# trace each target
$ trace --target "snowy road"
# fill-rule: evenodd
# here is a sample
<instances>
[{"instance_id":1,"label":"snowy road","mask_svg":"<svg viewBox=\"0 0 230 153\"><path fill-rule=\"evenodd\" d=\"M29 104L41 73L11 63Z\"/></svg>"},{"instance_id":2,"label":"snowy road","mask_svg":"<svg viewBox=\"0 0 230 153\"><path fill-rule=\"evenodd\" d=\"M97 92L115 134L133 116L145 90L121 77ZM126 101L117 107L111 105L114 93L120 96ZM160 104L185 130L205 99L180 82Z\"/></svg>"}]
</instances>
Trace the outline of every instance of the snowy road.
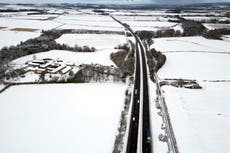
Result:
<instances>
[{"instance_id":1,"label":"snowy road","mask_svg":"<svg viewBox=\"0 0 230 153\"><path fill-rule=\"evenodd\" d=\"M127 30L132 34L136 41L136 50L135 55L136 53L135 74L135 80L133 98L133 102L131 116L129 131L128 141L127 146L126 153L150 153L152 152L151 139L150 116L149 109L149 103L148 76L146 58L145 53L145 49L140 39L134 32L130 27L130 26L125 23L123 23L115 18L111 16L113 19L119 23Z\"/></svg>"}]
</instances>

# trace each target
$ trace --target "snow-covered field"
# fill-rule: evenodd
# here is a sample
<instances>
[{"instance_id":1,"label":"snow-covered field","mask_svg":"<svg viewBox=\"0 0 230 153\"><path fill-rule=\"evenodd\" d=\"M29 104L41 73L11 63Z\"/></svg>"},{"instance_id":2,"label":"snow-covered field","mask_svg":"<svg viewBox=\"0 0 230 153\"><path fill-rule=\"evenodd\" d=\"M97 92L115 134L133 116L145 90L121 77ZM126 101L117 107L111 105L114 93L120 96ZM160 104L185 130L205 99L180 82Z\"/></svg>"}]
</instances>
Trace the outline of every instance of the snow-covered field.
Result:
<instances>
[{"instance_id":1,"label":"snow-covered field","mask_svg":"<svg viewBox=\"0 0 230 153\"><path fill-rule=\"evenodd\" d=\"M18 44L22 41L25 41L32 38L38 37L41 34L37 32L22 32L10 31L6 31L0 30L0 48L4 47L5 46L9 47L9 46L13 45L17 45Z\"/></svg>"},{"instance_id":2,"label":"snow-covered field","mask_svg":"<svg viewBox=\"0 0 230 153\"><path fill-rule=\"evenodd\" d=\"M185 79L206 80L226 80L230 79L230 71L226 70L227 65L230 65L230 54L222 54L200 53L190 53L186 52L184 53L167 53L165 54L167 58L166 62L162 69L159 70L159 76L162 78L181 78Z\"/></svg>"},{"instance_id":3,"label":"snow-covered field","mask_svg":"<svg viewBox=\"0 0 230 153\"><path fill-rule=\"evenodd\" d=\"M197 21L208 21L212 20L223 21L227 21L230 19L227 17L211 17L201 16L197 16L197 14L192 17L184 17L185 19Z\"/></svg>"},{"instance_id":4,"label":"snow-covered field","mask_svg":"<svg viewBox=\"0 0 230 153\"><path fill-rule=\"evenodd\" d=\"M230 97L228 93L229 89L230 72L226 69L230 62L229 60L230 56L230 43L226 41L215 40L211 40L200 37L182 37L180 38L163 38L155 39L155 44L151 47L154 47L165 54L167 58L165 65L159 70L158 74L161 79L168 78L172 79L173 78L191 79L198 80L198 83L204 88L200 89L192 89L178 88L167 86L163 86L165 100L167 105L178 147L180 152L193 153L193 152L200 153L208 152L209 153L214 153L218 152L227 153L230 142L229 130L230 126L229 122L230 118L230 110L229 112L230 105L229 101ZM212 82L222 80L226 82Z\"/></svg>"},{"instance_id":5,"label":"snow-covered field","mask_svg":"<svg viewBox=\"0 0 230 153\"><path fill-rule=\"evenodd\" d=\"M230 35L223 35L222 38L224 41L230 41Z\"/></svg>"},{"instance_id":6,"label":"snow-covered field","mask_svg":"<svg viewBox=\"0 0 230 153\"><path fill-rule=\"evenodd\" d=\"M152 47L162 52L166 55L167 59L165 64L162 69L160 69L158 74L160 78L177 78L203 80L221 80L230 79L230 72L226 70L226 66L230 64L229 57L230 59L230 43L225 41L213 40L206 39L202 37L185 37L181 38L164 38L154 39L155 42Z\"/></svg>"},{"instance_id":7,"label":"snow-covered field","mask_svg":"<svg viewBox=\"0 0 230 153\"><path fill-rule=\"evenodd\" d=\"M142 16L143 15L145 14L140 15L140 12L136 13L141 16L133 16L118 15L120 16L115 15L113 16L120 20L125 22L130 21L138 21L136 22L143 21L147 21L152 22L150 21L154 22L153 21L157 22L157 21L159 22L168 21L168 19L171 19L163 16L153 16L155 15L151 16ZM132 13L131 15L133 15Z\"/></svg>"},{"instance_id":8,"label":"snow-covered field","mask_svg":"<svg viewBox=\"0 0 230 153\"><path fill-rule=\"evenodd\" d=\"M34 38L39 36L41 31L44 30L49 30L57 27L61 25L60 23L54 22L50 20L41 20L50 17L54 17L52 16L28 16L24 14L22 15L16 14L12 14L9 16L6 14L1 14L4 16L0 17L0 27L5 27L4 29L0 29L0 48L4 47L5 46L17 45L18 44L22 41L25 41L31 38ZM14 28L22 28L18 30Z\"/></svg>"},{"instance_id":9,"label":"snow-covered field","mask_svg":"<svg viewBox=\"0 0 230 153\"><path fill-rule=\"evenodd\" d=\"M0 90L1 90L6 86L0 83Z\"/></svg>"},{"instance_id":10,"label":"snow-covered field","mask_svg":"<svg viewBox=\"0 0 230 153\"><path fill-rule=\"evenodd\" d=\"M149 87L150 93L149 91L150 107L150 115L151 113L150 119L152 135L152 142L153 152L156 153L167 153L168 148L167 147L167 143L159 141L159 135L164 133L164 132L161 128L162 121L162 117L157 114L159 111L160 110L155 107L155 100L157 96L156 93L156 87L155 83L154 83L149 79Z\"/></svg>"},{"instance_id":11,"label":"snow-covered field","mask_svg":"<svg viewBox=\"0 0 230 153\"><path fill-rule=\"evenodd\" d=\"M132 29L136 31L139 30L145 30L156 31L161 29L174 28L176 30L184 31L183 30L183 29L180 24L179 24L172 22L168 22L168 18L153 16L115 16L115 17L123 22L127 23ZM139 14L138 12L137 14Z\"/></svg>"},{"instance_id":12,"label":"snow-covered field","mask_svg":"<svg viewBox=\"0 0 230 153\"><path fill-rule=\"evenodd\" d=\"M210 30L217 29L222 29L223 28L230 29L230 24L203 24L204 26Z\"/></svg>"},{"instance_id":13,"label":"snow-covered field","mask_svg":"<svg viewBox=\"0 0 230 153\"><path fill-rule=\"evenodd\" d=\"M162 17L166 18L167 15L172 15L170 16L177 15L179 14L177 13L166 13L166 10L168 9L159 9L147 10L149 9L145 10L126 10L122 9L124 10L120 10L118 11L116 10L110 13L111 14L117 16L124 16L122 15L128 16L132 16L137 15L141 17L139 18L145 17L143 18L151 16L153 18L158 17Z\"/></svg>"},{"instance_id":14,"label":"snow-covered field","mask_svg":"<svg viewBox=\"0 0 230 153\"><path fill-rule=\"evenodd\" d=\"M12 86L0 95L0 153L12 152L17 153L60 153L70 153L74 152L83 153L107 153L112 151L125 95L126 84L102 83L92 83L88 84L65 84L31 85ZM161 79L170 78L195 79L204 89L192 90L167 86L162 86L178 146L181 153L227 153L230 142L230 117L229 108L230 72L227 67L230 63L230 39L227 35L223 37L226 41L207 39L203 37L178 37L153 39L155 43L151 46L165 54L167 58L165 65L159 70L158 74ZM121 31L125 29L109 16L98 15L91 9L59 9L49 8L48 12L60 14L50 15L26 15L26 12L0 13L0 47L14 45L26 40L40 35L41 30L62 29L117 31ZM59 44L86 46L97 48L96 52L84 53L59 50L53 50L19 58L12 62L16 68L22 67L26 62L34 58L41 59L46 58L59 59L69 63L75 63L77 71L80 64L99 64L107 66L114 65L110 58L110 54L117 51L114 46L127 42L123 35L107 34L65 34L56 40ZM135 30L156 30L172 28L176 30L184 31L181 24L167 21L171 19L177 19L169 16L178 13L167 13L166 9L158 10L105 10L128 25ZM164 132L160 129L162 121L161 117L157 115L157 110L153 101L156 97L155 90L155 84L150 82L150 104L154 153L167 153L167 143L158 141L158 135ZM186 19L200 20L210 20L210 17L197 17L195 13L183 13ZM39 75L29 72L19 81L33 81L39 79ZM229 28L229 24L204 24L208 29ZM28 28L36 32L12 31L13 28ZM223 80L226 82L212 82L217 80ZM4 87L0 83L0 89Z\"/></svg>"},{"instance_id":15,"label":"snow-covered field","mask_svg":"<svg viewBox=\"0 0 230 153\"><path fill-rule=\"evenodd\" d=\"M123 21L130 25L133 29L133 30L137 31L138 30L144 30L155 31L163 29L173 28L173 29L183 31L183 29L180 24L175 23L171 22L168 22L164 21L166 22L152 21L127 21L129 22Z\"/></svg>"},{"instance_id":16,"label":"snow-covered field","mask_svg":"<svg viewBox=\"0 0 230 153\"><path fill-rule=\"evenodd\" d=\"M46 14L48 15L20 15L14 16L11 18L15 19L19 19L34 20L49 20L49 19L58 17L58 15Z\"/></svg>"},{"instance_id":17,"label":"snow-covered field","mask_svg":"<svg viewBox=\"0 0 230 153\"><path fill-rule=\"evenodd\" d=\"M118 31L122 31L123 29L121 25L117 23L111 18L109 16L95 15L89 15L83 14L73 15L67 14L69 15L63 15L54 20L55 21L63 24L64 25L57 28L62 29L80 29L99 30ZM179 24L171 22L167 22L167 20L163 18L162 21L157 20L160 18L153 17L139 16L135 17L131 16L115 16L119 19L120 19L130 25L133 29L134 30L150 30L155 31L160 29L173 28L176 30L181 30L182 28Z\"/></svg>"},{"instance_id":18,"label":"snow-covered field","mask_svg":"<svg viewBox=\"0 0 230 153\"><path fill-rule=\"evenodd\" d=\"M113 49L108 49L110 50L105 50L94 52L83 53L79 52L75 52L59 50L54 50L46 52L30 55L22 57L13 61L14 64L19 67L24 65L27 61L32 60L34 55L35 55L37 59L49 58L53 59L57 59L59 58L67 62L72 62L76 64L76 65L85 64L92 64L90 63L97 64L105 65L107 66L114 65L114 64L110 59L110 54L116 51Z\"/></svg>"},{"instance_id":19,"label":"snow-covered field","mask_svg":"<svg viewBox=\"0 0 230 153\"><path fill-rule=\"evenodd\" d=\"M65 34L56 40L56 42L62 44L66 44L72 47L73 47L76 45L81 46L85 46L94 47L97 49L112 49L117 45L126 43L126 39L124 35L105 34L104 34Z\"/></svg>"},{"instance_id":20,"label":"snow-covered field","mask_svg":"<svg viewBox=\"0 0 230 153\"><path fill-rule=\"evenodd\" d=\"M163 52L183 51L190 52L188 51L195 52L226 52L230 53L229 47L230 49L230 43L225 41L208 39L198 36L194 36L196 37L178 37L164 38L160 38L154 39L154 44L151 46L153 47L157 50Z\"/></svg>"},{"instance_id":21,"label":"snow-covered field","mask_svg":"<svg viewBox=\"0 0 230 153\"><path fill-rule=\"evenodd\" d=\"M124 100L126 85L122 84L98 84L69 84L35 85L15 86L10 88L0 95L0 120L1 124L0 129L0 153L7 153L12 152L17 153L42 153L64 153L93 153L105 153L112 152L114 141L120 118L120 112L121 112Z\"/></svg>"},{"instance_id":22,"label":"snow-covered field","mask_svg":"<svg viewBox=\"0 0 230 153\"><path fill-rule=\"evenodd\" d=\"M22 19L8 18L4 17L0 17L0 26L2 26L7 27L7 31L8 30L15 28L24 28L37 29L41 31L42 30L49 30L57 27L63 24L59 23L49 20L38 20Z\"/></svg>"},{"instance_id":23,"label":"snow-covered field","mask_svg":"<svg viewBox=\"0 0 230 153\"><path fill-rule=\"evenodd\" d=\"M55 21L62 24L63 25L57 28L60 29L81 29L96 30L100 30L117 31L122 31L123 29L121 25L114 21L111 17L107 16L97 15L89 15L85 14L81 15L73 15L69 14L67 15L63 15L59 17L54 20Z\"/></svg>"},{"instance_id":24,"label":"snow-covered field","mask_svg":"<svg viewBox=\"0 0 230 153\"><path fill-rule=\"evenodd\" d=\"M203 83L203 90L197 90L183 89L165 86L163 89L165 93L165 98L172 124L179 150L179 152L194 153L194 152L199 153L215 153L219 152L224 153L228 153L230 149L228 149L230 142L230 121L230 110L229 112L230 105L229 101L230 97L229 94L230 86L230 83Z\"/></svg>"},{"instance_id":25,"label":"snow-covered field","mask_svg":"<svg viewBox=\"0 0 230 153\"><path fill-rule=\"evenodd\" d=\"M61 9L62 14L58 15L51 15L53 14L45 15L27 15L23 12L15 13L2 14L2 17L0 19L0 26L4 26L10 29L15 28L29 28L43 30L48 30L53 28L64 29L81 29L96 30L119 31L123 31L123 27L118 23L116 22L109 16L93 14L92 10L87 10L79 11L69 10L68 14L63 14ZM155 31L160 29L173 28L176 30L182 30L181 25L176 23L166 21L169 19L159 14L162 11L154 11L150 12L144 11L136 11L135 14L139 16L126 16L129 15L134 15L133 13L120 11L120 12L115 11L110 14L115 15L119 20L120 18L123 22L127 22L134 30L150 30ZM158 16L145 16L150 14L158 14ZM55 9L54 11L53 8L51 12L55 13ZM58 13L60 10L56 10Z\"/></svg>"}]
</instances>

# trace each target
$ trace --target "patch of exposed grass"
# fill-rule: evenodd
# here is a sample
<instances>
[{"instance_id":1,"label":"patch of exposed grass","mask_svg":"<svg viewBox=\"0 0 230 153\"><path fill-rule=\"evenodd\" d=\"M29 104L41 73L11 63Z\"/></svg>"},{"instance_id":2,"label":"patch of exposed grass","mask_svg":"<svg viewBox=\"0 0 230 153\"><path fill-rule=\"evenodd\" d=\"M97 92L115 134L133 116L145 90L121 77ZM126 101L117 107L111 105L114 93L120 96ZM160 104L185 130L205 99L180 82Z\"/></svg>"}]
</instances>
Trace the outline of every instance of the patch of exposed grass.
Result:
<instances>
[{"instance_id":1,"label":"patch of exposed grass","mask_svg":"<svg viewBox=\"0 0 230 153\"><path fill-rule=\"evenodd\" d=\"M0 30L3 29L8 28L6 27L0 26Z\"/></svg>"},{"instance_id":2,"label":"patch of exposed grass","mask_svg":"<svg viewBox=\"0 0 230 153\"><path fill-rule=\"evenodd\" d=\"M35 32L39 30L39 29L25 28L14 28L9 30L13 31L26 32Z\"/></svg>"},{"instance_id":3,"label":"patch of exposed grass","mask_svg":"<svg viewBox=\"0 0 230 153\"><path fill-rule=\"evenodd\" d=\"M58 17L49 17L45 19L43 19L43 21L52 20L56 19Z\"/></svg>"}]
</instances>

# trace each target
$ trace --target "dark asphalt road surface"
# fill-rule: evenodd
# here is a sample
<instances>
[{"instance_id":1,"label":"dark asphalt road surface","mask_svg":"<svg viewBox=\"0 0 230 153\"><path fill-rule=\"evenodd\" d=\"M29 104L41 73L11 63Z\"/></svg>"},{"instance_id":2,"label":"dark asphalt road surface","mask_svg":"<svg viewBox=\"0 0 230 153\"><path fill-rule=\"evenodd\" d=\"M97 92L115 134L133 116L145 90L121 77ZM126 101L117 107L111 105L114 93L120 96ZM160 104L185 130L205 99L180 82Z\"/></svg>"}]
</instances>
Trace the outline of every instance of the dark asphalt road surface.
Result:
<instances>
[{"instance_id":1,"label":"dark asphalt road surface","mask_svg":"<svg viewBox=\"0 0 230 153\"><path fill-rule=\"evenodd\" d=\"M151 140L152 142L151 136L149 106L149 98L148 79L147 66L146 61L145 50L143 45L139 38L133 31L130 27L130 26L125 23L123 23L115 18L111 16L113 19L119 23L127 30L133 35L136 40L136 48L135 53L136 57L135 72L135 80L133 94L133 102L130 121L128 140L126 153L151 153L152 151ZM141 129L142 133L138 134L139 130L139 124L143 124L142 125ZM142 139L142 142L138 142L138 135L141 135ZM142 150L137 150L140 143L141 145ZM142 116L140 116L141 108L143 109L142 112L143 112ZM143 83L141 89L141 82ZM139 96L143 96L142 98ZM142 117L141 119L138 117ZM143 122L139 123L139 121ZM144 101L139 101L142 100Z\"/></svg>"}]
</instances>

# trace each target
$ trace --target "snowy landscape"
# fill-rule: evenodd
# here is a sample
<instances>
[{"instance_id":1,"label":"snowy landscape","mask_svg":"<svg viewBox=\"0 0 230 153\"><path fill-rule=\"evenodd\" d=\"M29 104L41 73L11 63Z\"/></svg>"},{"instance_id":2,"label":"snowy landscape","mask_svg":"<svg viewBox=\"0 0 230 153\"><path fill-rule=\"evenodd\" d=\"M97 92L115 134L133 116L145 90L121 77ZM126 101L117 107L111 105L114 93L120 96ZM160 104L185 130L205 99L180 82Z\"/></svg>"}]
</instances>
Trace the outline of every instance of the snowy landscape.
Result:
<instances>
[{"instance_id":1,"label":"snowy landscape","mask_svg":"<svg viewBox=\"0 0 230 153\"><path fill-rule=\"evenodd\" d=\"M77 152L81 153L90 152L97 152L106 153L112 150L120 118L119 114L122 109L124 99L124 95L126 87L125 84L116 84L106 83L102 84L96 83L91 83L87 84L80 84L56 85L29 85L12 87L8 90L0 95L1 103L0 117L1 125L1 134L0 144L1 152L23 152L27 153L32 152L42 152L47 153L54 152L58 153L67 152ZM25 144L30 144L29 146Z\"/></svg>"},{"instance_id":2,"label":"snowy landscape","mask_svg":"<svg viewBox=\"0 0 230 153\"><path fill-rule=\"evenodd\" d=\"M227 68L230 64L230 5L201 7L203 6L166 7L160 6L154 7L138 5L133 7L121 6L88 5L60 4L29 5L0 3L0 153L32 153L75 153L126 153L129 143L129 127L135 119L132 115L132 109L136 93L135 84L136 74L137 40L133 35L138 36L143 44L148 72L147 79L148 85L151 139L149 137L152 152L157 153L218 153L228 153L228 147L230 143L230 96L228 92L230 88L230 72ZM167 132L167 126L170 126L176 152L172 150L171 138ZM168 114L164 114L163 103L165 106ZM125 26L114 20L114 18L125 24ZM128 30L132 27L133 33ZM170 120L165 122L165 117Z\"/></svg>"},{"instance_id":3,"label":"snowy landscape","mask_svg":"<svg viewBox=\"0 0 230 153\"><path fill-rule=\"evenodd\" d=\"M162 50L168 58L165 64L158 74L160 78L165 79L186 79L197 80L202 87L201 90L186 89L167 86L163 86L163 88L165 99L167 105L177 141L181 152L207 152L211 153L222 152L228 152L227 147L230 141L229 133L229 110L230 106L228 101L229 97L228 91L229 85L229 79L230 75L228 70L226 70L226 66L230 64L229 59L228 42L213 40L209 40L197 37L192 37L188 38L184 38L183 40L175 38L163 39L157 39L155 44L153 46L158 50ZM170 50L166 49L165 45L169 46ZM208 44L204 42L209 41Z\"/></svg>"}]
</instances>

